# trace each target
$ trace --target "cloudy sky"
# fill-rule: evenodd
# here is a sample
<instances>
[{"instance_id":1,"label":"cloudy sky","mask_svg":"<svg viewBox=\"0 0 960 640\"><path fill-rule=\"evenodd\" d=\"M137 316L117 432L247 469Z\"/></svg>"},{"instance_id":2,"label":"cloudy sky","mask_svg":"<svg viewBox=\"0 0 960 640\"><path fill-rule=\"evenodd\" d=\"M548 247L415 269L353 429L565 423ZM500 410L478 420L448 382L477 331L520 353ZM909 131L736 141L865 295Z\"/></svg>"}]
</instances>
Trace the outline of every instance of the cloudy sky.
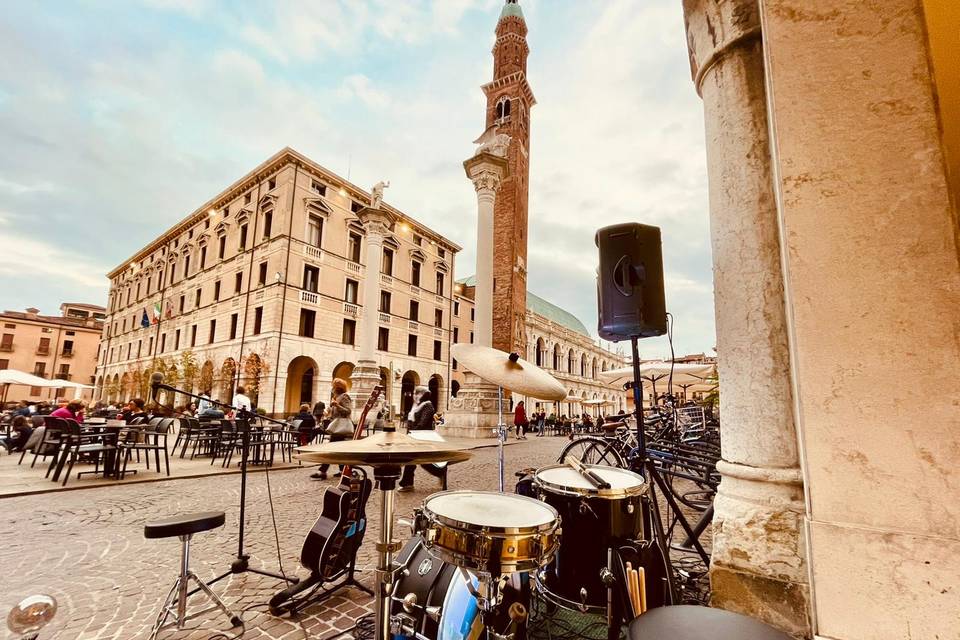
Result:
<instances>
[{"instance_id":1,"label":"cloudy sky","mask_svg":"<svg viewBox=\"0 0 960 640\"><path fill-rule=\"evenodd\" d=\"M478 86L491 79L493 31L503 0L282 0L276 3L198 0L82 1L71 3L6 3L0 27L0 308L36 307L53 314L62 300L106 303L107 271L283 146L290 146L361 185L391 179L386 200L466 247L458 257L458 277L471 274L474 261L475 195L461 167L484 123L484 97ZM594 231L607 224L635 221L662 226L668 307L674 313L677 352L712 352L714 337L702 108L690 80L680 5L674 0L521 0L530 32L529 80L539 102L532 112L529 273L531 290L578 315L592 331L596 325ZM642 342L644 358L667 353L662 339Z\"/></svg>"}]
</instances>

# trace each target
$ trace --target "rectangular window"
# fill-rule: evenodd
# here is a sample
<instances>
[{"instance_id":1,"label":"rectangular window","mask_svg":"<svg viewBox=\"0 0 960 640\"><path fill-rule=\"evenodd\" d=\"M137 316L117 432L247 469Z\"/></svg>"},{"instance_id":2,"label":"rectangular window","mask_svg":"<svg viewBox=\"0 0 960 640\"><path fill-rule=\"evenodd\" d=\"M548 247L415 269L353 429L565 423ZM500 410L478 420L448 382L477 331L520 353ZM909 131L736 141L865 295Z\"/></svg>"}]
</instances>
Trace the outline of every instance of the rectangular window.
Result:
<instances>
[{"instance_id":1,"label":"rectangular window","mask_svg":"<svg viewBox=\"0 0 960 640\"><path fill-rule=\"evenodd\" d=\"M252 192L247 192L244 196L244 204L249 204L252 200Z\"/></svg>"},{"instance_id":2,"label":"rectangular window","mask_svg":"<svg viewBox=\"0 0 960 640\"><path fill-rule=\"evenodd\" d=\"M198 308L201 306L202 294L202 288L198 288L195 293L195 297L194 308Z\"/></svg>"},{"instance_id":3,"label":"rectangular window","mask_svg":"<svg viewBox=\"0 0 960 640\"><path fill-rule=\"evenodd\" d=\"M179 350L180 346L180 338L181 332L180 328L175 330L174 345L173 349L174 351Z\"/></svg>"},{"instance_id":4,"label":"rectangular window","mask_svg":"<svg viewBox=\"0 0 960 640\"><path fill-rule=\"evenodd\" d=\"M42 362L36 362L34 368L33 375L40 377L45 377L45 371L46 363Z\"/></svg>"},{"instance_id":5,"label":"rectangular window","mask_svg":"<svg viewBox=\"0 0 960 640\"><path fill-rule=\"evenodd\" d=\"M459 328L454 326L453 331L453 343L458 343L459 341Z\"/></svg>"},{"instance_id":6,"label":"rectangular window","mask_svg":"<svg viewBox=\"0 0 960 640\"><path fill-rule=\"evenodd\" d=\"M408 334L408 355L415 357L417 356L417 335L413 334Z\"/></svg>"},{"instance_id":7,"label":"rectangular window","mask_svg":"<svg viewBox=\"0 0 960 640\"><path fill-rule=\"evenodd\" d=\"M237 272L235 275L235 294L241 293L242 287L243 276L242 272Z\"/></svg>"},{"instance_id":8,"label":"rectangular window","mask_svg":"<svg viewBox=\"0 0 960 640\"><path fill-rule=\"evenodd\" d=\"M474 332L472 331L471 330L469 338L470 337L469 343L472 344L474 343Z\"/></svg>"},{"instance_id":9,"label":"rectangular window","mask_svg":"<svg viewBox=\"0 0 960 640\"><path fill-rule=\"evenodd\" d=\"M214 291L213 298L214 302L219 301L220 297L221 285L221 281L219 280L214 283Z\"/></svg>"},{"instance_id":10,"label":"rectangular window","mask_svg":"<svg viewBox=\"0 0 960 640\"><path fill-rule=\"evenodd\" d=\"M60 369L57 376L59 379L68 380L70 375L69 373L70 365L68 364L61 364ZM129 345L128 346L128 360L129 358Z\"/></svg>"},{"instance_id":11,"label":"rectangular window","mask_svg":"<svg viewBox=\"0 0 960 640\"><path fill-rule=\"evenodd\" d=\"M435 309L435 327L442 327L443 323L443 313L442 309Z\"/></svg>"},{"instance_id":12,"label":"rectangular window","mask_svg":"<svg viewBox=\"0 0 960 640\"><path fill-rule=\"evenodd\" d=\"M146 282L146 291L145 295L149 296L151 293L151 288L152 280L148 277L145 282Z\"/></svg>"},{"instance_id":13,"label":"rectangular window","mask_svg":"<svg viewBox=\"0 0 960 640\"><path fill-rule=\"evenodd\" d=\"M391 277L393 273L394 251L392 249L384 248L382 254L381 272Z\"/></svg>"},{"instance_id":14,"label":"rectangular window","mask_svg":"<svg viewBox=\"0 0 960 640\"><path fill-rule=\"evenodd\" d=\"M349 235L347 259L355 263L360 263L361 237L359 234L351 232Z\"/></svg>"},{"instance_id":15,"label":"rectangular window","mask_svg":"<svg viewBox=\"0 0 960 640\"><path fill-rule=\"evenodd\" d=\"M142 339L138 341L138 346L137 350L136 357L139 358L141 357L142 347Z\"/></svg>"},{"instance_id":16,"label":"rectangular window","mask_svg":"<svg viewBox=\"0 0 960 640\"><path fill-rule=\"evenodd\" d=\"M354 213L358 213L361 209L362 211L363 206L361 203L357 202L353 201L355 202L351 202L351 211Z\"/></svg>"},{"instance_id":17,"label":"rectangular window","mask_svg":"<svg viewBox=\"0 0 960 640\"><path fill-rule=\"evenodd\" d=\"M176 280L176 263L174 262L170 264L170 281L169 279L170 284L173 284Z\"/></svg>"},{"instance_id":18,"label":"rectangular window","mask_svg":"<svg viewBox=\"0 0 960 640\"><path fill-rule=\"evenodd\" d=\"M48 355L50 350L50 338L46 337L41 337L37 352L40 355Z\"/></svg>"},{"instance_id":19,"label":"rectangular window","mask_svg":"<svg viewBox=\"0 0 960 640\"><path fill-rule=\"evenodd\" d=\"M41 393L41 387L30 386L30 396L39 396Z\"/></svg>"},{"instance_id":20,"label":"rectangular window","mask_svg":"<svg viewBox=\"0 0 960 640\"><path fill-rule=\"evenodd\" d=\"M266 283L268 263L263 261L259 266L258 279L258 284L263 287Z\"/></svg>"},{"instance_id":21,"label":"rectangular window","mask_svg":"<svg viewBox=\"0 0 960 640\"><path fill-rule=\"evenodd\" d=\"M201 270L205 269L206 264L206 257L207 251L206 246L202 246L200 250L200 268ZM138 299L139 297L139 288L138 290Z\"/></svg>"},{"instance_id":22,"label":"rectangular window","mask_svg":"<svg viewBox=\"0 0 960 640\"><path fill-rule=\"evenodd\" d=\"M235 314L231 314L230 333L230 340L237 338L238 320L238 313L233 313Z\"/></svg>"},{"instance_id":23,"label":"rectangular window","mask_svg":"<svg viewBox=\"0 0 960 640\"><path fill-rule=\"evenodd\" d=\"M219 237L218 252L218 259L223 260L225 256L226 241L226 237L227 236L223 235Z\"/></svg>"},{"instance_id":24,"label":"rectangular window","mask_svg":"<svg viewBox=\"0 0 960 640\"><path fill-rule=\"evenodd\" d=\"M305 309L301 309L300 316L299 331L299 335L305 337L313 338L315 329L316 311Z\"/></svg>"},{"instance_id":25,"label":"rectangular window","mask_svg":"<svg viewBox=\"0 0 960 640\"><path fill-rule=\"evenodd\" d=\"M153 354L154 344L154 339L151 335L149 338L148 348L151 355Z\"/></svg>"},{"instance_id":26,"label":"rectangular window","mask_svg":"<svg viewBox=\"0 0 960 640\"><path fill-rule=\"evenodd\" d=\"M356 321L349 319L343 319L342 339L342 343L348 345L354 345L355 341Z\"/></svg>"},{"instance_id":27,"label":"rectangular window","mask_svg":"<svg viewBox=\"0 0 960 640\"><path fill-rule=\"evenodd\" d=\"M326 185L320 183L315 180L311 180L311 190L315 192L318 195L325 197L326 195Z\"/></svg>"},{"instance_id":28,"label":"rectangular window","mask_svg":"<svg viewBox=\"0 0 960 640\"><path fill-rule=\"evenodd\" d=\"M357 304L358 292L358 282L349 278L346 279L344 299L347 303Z\"/></svg>"},{"instance_id":29,"label":"rectangular window","mask_svg":"<svg viewBox=\"0 0 960 640\"><path fill-rule=\"evenodd\" d=\"M443 273L438 272L436 275L436 293L441 296L444 294L445 276Z\"/></svg>"},{"instance_id":30,"label":"rectangular window","mask_svg":"<svg viewBox=\"0 0 960 640\"><path fill-rule=\"evenodd\" d=\"M458 368L458 364L456 359L454 358L451 360L452 368L455 372Z\"/></svg>"},{"instance_id":31,"label":"rectangular window","mask_svg":"<svg viewBox=\"0 0 960 640\"><path fill-rule=\"evenodd\" d=\"M185 308L185 295L181 295L179 298L179 313L183 315Z\"/></svg>"},{"instance_id":32,"label":"rectangular window","mask_svg":"<svg viewBox=\"0 0 960 640\"><path fill-rule=\"evenodd\" d=\"M0 348L4 351L13 351L13 344L14 334L3 334L2 339L0 339Z\"/></svg>"},{"instance_id":33,"label":"rectangular window","mask_svg":"<svg viewBox=\"0 0 960 640\"><path fill-rule=\"evenodd\" d=\"M415 300L411 300L409 307L409 319L415 321L419 321L419 302Z\"/></svg>"},{"instance_id":34,"label":"rectangular window","mask_svg":"<svg viewBox=\"0 0 960 640\"><path fill-rule=\"evenodd\" d=\"M421 276L421 263L417 261L413 261L411 269L411 284L418 287L420 286Z\"/></svg>"},{"instance_id":35,"label":"rectangular window","mask_svg":"<svg viewBox=\"0 0 960 640\"><path fill-rule=\"evenodd\" d=\"M387 352L389 349L389 329L385 327L378 327L378 350Z\"/></svg>"},{"instance_id":36,"label":"rectangular window","mask_svg":"<svg viewBox=\"0 0 960 640\"><path fill-rule=\"evenodd\" d=\"M381 291L380 298L380 305L379 310L380 312L389 314L391 311L392 294L387 291Z\"/></svg>"},{"instance_id":37,"label":"rectangular window","mask_svg":"<svg viewBox=\"0 0 960 640\"><path fill-rule=\"evenodd\" d=\"M472 322L475 322L475 308L471 308L471 310L470 317Z\"/></svg>"},{"instance_id":38,"label":"rectangular window","mask_svg":"<svg viewBox=\"0 0 960 640\"><path fill-rule=\"evenodd\" d=\"M441 341L437 340L434 340L433 345L433 359L437 361L441 361L442 350Z\"/></svg>"},{"instance_id":39,"label":"rectangular window","mask_svg":"<svg viewBox=\"0 0 960 640\"><path fill-rule=\"evenodd\" d=\"M454 303L453 312L455 316L459 317L460 313L460 302L458 301L454 301Z\"/></svg>"},{"instance_id":40,"label":"rectangular window","mask_svg":"<svg viewBox=\"0 0 960 640\"><path fill-rule=\"evenodd\" d=\"M190 347L195 347L196 345L197 325L195 324L191 326Z\"/></svg>"},{"instance_id":41,"label":"rectangular window","mask_svg":"<svg viewBox=\"0 0 960 640\"><path fill-rule=\"evenodd\" d=\"M190 273L190 255L186 255L184 261L184 278L189 277ZM129 302L129 288L128 290L128 304Z\"/></svg>"},{"instance_id":42,"label":"rectangular window","mask_svg":"<svg viewBox=\"0 0 960 640\"><path fill-rule=\"evenodd\" d=\"M9 360L7 359L0 359L0 370L8 369L9 367Z\"/></svg>"},{"instance_id":43,"label":"rectangular window","mask_svg":"<svg viewBox=\"0 0 960 640\"><path fill-rule=\"evenodd\" d=\"M302 287L304 290L316 293L318 291L320 272L319 267L310 266L309 264L304 266L303 282Z\"/></svg>"},{"instance_id":44,"label":"rectangular window","mask_svg":"<svg viewBox=\"0 0 960 640\"><path fill-rule=\"evenodd\" d=\"M418 235L414 235L413 241L416 246L421 247L422 245L423 239L422 237Z\"/></svg>"},{"instance_id":45,"label":"rectangular window","mask_svg":"<svg viewBox=\"0 0 960 640\"><path fill-rule=\"evenodd\" d=\"M261 333L262 325L263 311L263 307L256 307L254 311L253 335L257 335Z\"/></svg>"},{"instance_id":46,"label":"rectangular window","mask_svg":"<svg viewBox=\"0 0 960 640\"><path fill-rule=\"evenodd\" d=\"M438 247L438 257L443 258L445 258L446 252L444 248L442 247Z\"/></svg>"},{"instance_id":47,"label":"rectangular window","mask_svg":"<svg viewBox=\"0 0 960 640\"><path fill-rule=\"evenodd\" d=\"M214 343L216 334L216 320L211 318L209 325L209 334L208 343Z\"/></svg>"},{"instance_id":48,"label":"rectangular window","mask_svg":"<svg viewBox=\"0 0 960 640\"><path fill-rule=\"evenodd\" d=\"M74 340L64 340L62 348L62 355L69 356L73 355Z\"/></svg>"},{"instance_id":49,"label":"rectangular window","mask_svg":"<svg viewBox=\"0 0 960 640\"><path fill-rule=\"evenodd\" d=\"M240 227L239 251L244 251L246 247L247 241L247 237L248 225L243 223Z\"/></svg>"},{"instance_id":50,"label":"rectangular window","mask_svg":"<svg viewBox=\"0 0 960 640\"><path fill-rule=\"evenodd\" d=\"M165 352L166 342L166 335L164 332L161 336L159 351L160 353L164 353ZM111 355L111 360L112 358L112 353Z\"/></svg>"},{"instance_id":51,"label":"rectangular window","mask_svg":"<svg viewBox=\"0 0 960 640\"><path fill-rule=\"evenodd\" d=\"M322 246L323 224L323 218L315 215L311 215L308 217L306 242L311 246L319 248Z\"/></svg>"},{"instance_id":52,"label":"rectangular window","mask_svg":"<svg viewBox=\"0 0 960 640\"><path fill-rule=\"evenodd\" d=\"M276 178L274 177L275 178L270 178L267 183L267 189L268 191L272 190L276 188Z\"/></svg>"},{"instance_id":53,"label":"rectangular window","mask_svg":"<svg viewBox=\"0 0 960 640\"><path fill-rule=\"evenodd\" d=\"M263 239L269 239L271 235L272 229L272 211L268 211L264 213L264 218Z\"/></svg>"}]
</instances>

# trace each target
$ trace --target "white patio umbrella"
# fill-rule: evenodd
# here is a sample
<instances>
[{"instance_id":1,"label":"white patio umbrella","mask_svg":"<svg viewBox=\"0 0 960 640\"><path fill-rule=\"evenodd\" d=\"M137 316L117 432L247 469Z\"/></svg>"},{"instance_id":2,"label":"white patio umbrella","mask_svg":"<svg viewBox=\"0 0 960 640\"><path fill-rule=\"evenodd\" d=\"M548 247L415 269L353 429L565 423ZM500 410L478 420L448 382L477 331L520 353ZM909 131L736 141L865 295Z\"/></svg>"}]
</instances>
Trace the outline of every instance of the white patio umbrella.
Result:
<instances>
[{"instance_id":1,"label":"white patio umbrella","mask_svg":"<svg viewBox=\"0 0 960 640\"><path fill-rule=\"evenodd\" d=\"M673 363L672 381L674 385L689 385L702 383L714 373L714 365L708 364ZM671 362L656 361L654 362L641 363L639 369L644 386L649 386L655 398L657 382L667 385L671 375ZM633 365L599 373L600 380L621 389L627 382L633 382Z\"/></svg>"},{"instance_id":2,"label":"white patio umbrella","mask_svg":"<svg viewBox=\"0 0 960 640\"><path fill-rule=\"evenodd\" d=\"M54 379L47 379L14 369L0 370L0 384L4 385L3 401L6 401L8 390L11 385L17 385L50 388L65 388L69 387L75 389L75 398L79 398L82 389L92 389L92 386L66 380Z\"/></svg>"}]
</instances>

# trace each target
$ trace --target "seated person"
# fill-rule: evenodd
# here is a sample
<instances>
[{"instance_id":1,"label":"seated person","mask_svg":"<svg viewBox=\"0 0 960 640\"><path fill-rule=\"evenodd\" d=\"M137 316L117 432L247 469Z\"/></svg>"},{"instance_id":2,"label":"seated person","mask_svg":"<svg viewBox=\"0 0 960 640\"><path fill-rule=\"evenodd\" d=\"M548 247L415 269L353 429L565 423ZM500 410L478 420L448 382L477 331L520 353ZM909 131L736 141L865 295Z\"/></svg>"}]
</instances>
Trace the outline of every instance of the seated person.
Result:
<instances>
[{"instance_id":1,"label":"seated person","mask_svg":"<svg viewBox=\"0 0 960 640\"><path fill-rule=\"evenodd\" d=\"M9 436L4 436L0 441L0 445L6 448L8 452L22 451L29 440L33 430L31 423L26 416L20 415L16 415L13 420Z\"/></svg>"},{"instance_id":2,"label":"seated person","mask_svg":"<svg viewBox=\"0 0 960 640\"><path fill-rule=\"evenodd\" d=\"M139 418L143 421L147 420L149 416L145 410L145 401L141 398L132 398L121 413L122 419L129 425L134 419Z\"/></svg>"},{"instance_id":3,"label":"seated person","mask_svg":"<svg viewBox=\"0 0 960 640\"><path fill-rule=\"evenodd\" d=\"M84 421L83 404L81 400L73 400L49 414L52 416L65 419L73 419L80 423Z\"/></svg>"},{"instance_id":4,"label":"seated person","mask_svg":"<svg viewBox=\"0 0 960 640\"><path fill-rule=\"evenodd\" d=\"M292 419L301 421L297 427L298 435L298 442L300 446L308 444L313 438L317 430L316 420L310 408L309 404L302 404L298 414Z\"/></svg>"},{"instance_id":5,"label":"seated person","mask_svg":"<svg viewBox=\"0 0 960 640\"><path fill-rule=\"evenodd\" d=\"M213 418L220 419L225 417L225 413L210 401L210 390L206 390L201 393L201 397L198 404L197 413L197 417Z\"/></svg>"}]
</instances>

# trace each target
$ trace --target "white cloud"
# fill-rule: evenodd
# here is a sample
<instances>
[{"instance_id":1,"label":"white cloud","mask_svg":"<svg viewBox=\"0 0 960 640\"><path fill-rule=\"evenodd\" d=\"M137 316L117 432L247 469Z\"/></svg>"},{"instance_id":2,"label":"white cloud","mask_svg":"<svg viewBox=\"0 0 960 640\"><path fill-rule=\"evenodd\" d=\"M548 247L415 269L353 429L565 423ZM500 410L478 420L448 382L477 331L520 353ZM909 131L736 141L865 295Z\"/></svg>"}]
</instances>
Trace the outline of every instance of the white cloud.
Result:
<instances>
[{"instance_id":1,"label":"white cloud","mask_svg":"<svg viewBox=\"0 0 960 640\"><path fill-rule=\"evenodd\" d=\"M40 289L53 285L60 286L65 284L79 286L85 289L84 294L100 293L102 298L106 297L107 285L106 274L111 266L92 260L81 252L59 247L52 243L23 236L0 228L0 246L5 247L0 253L0 274L6 278L13 277L28 277L33 287Z\"/></svg>"},{"instance_id":2,"label":"white cloud","mask_svg":"<svg viewBox=\"0 0 960 640\"><path fill-rule=\"evenodd\" d=\"M346 99L350 99L355 98L371 109L381 109L385 107L389 104L389 99L386 93L376 88L372 80L364 74L353 74L344 78L337 92L340 97Z\"/></svg>"}]
</instances>

